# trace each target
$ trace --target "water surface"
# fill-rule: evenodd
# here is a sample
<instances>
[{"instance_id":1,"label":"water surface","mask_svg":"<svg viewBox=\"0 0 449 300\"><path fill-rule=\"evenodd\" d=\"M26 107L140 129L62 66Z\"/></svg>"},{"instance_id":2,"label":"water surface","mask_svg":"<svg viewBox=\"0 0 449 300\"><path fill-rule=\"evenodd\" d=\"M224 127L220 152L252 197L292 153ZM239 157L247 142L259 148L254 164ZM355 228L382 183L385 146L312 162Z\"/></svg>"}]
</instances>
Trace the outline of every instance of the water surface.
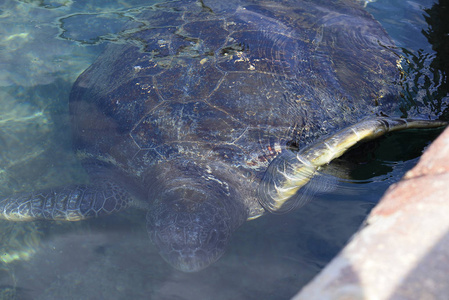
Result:
<instances>
[{"instance_id":1,"label":"water surface","mask_svg":"<svg viewBox=\"0 0 449 300\"><path fill-rule=\"evenodd\" d=\"M422 150L438 132L432 131L424 133L409 132L392 135L370 145L373 151L356 151L350 159L360 161L361 166L351 169L351 176L364 183L344 184L332 194L313 201L303 209L281 216L271 215L246 223L235 235L225 256L208 269L192 274L185 274L172 269L160 258L146 233L144 212L134 210L101 219L75 223L43 222L19 223L0 222L0 299L274 299L288 299L316 274L345 244L390 184L399 180L403 174L415 164ZM119 41L122 25L131 20L140 6L151 4L142 0L128 1L4 0L0 9L0 196L13 193L85 180L85 175L71 153L70 131L67 102L71 86L79 74L91 64L107 43ZM434 1L379 0L367 5L367 9L376 16L396 42L398 49L411 62L403 64L407 74L404 95L410 105L416 105L424 116L430 108L436 113L438 101L443 102L448 96L430 63L437 55L422 30L428 29L424 9L433 7ZM446 114L443 108L437 115Z\"/></svg>"}]
</instances>

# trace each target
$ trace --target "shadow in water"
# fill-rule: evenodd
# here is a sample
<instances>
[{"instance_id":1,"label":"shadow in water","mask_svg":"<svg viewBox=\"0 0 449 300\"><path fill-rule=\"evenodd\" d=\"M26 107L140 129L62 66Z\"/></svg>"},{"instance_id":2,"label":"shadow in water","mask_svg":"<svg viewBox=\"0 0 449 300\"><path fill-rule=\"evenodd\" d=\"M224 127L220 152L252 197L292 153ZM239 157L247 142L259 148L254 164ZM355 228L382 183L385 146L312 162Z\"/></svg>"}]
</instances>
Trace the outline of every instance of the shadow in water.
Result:
<instances>
[{"instance_id":1,"label":"shadow in water","mask_svg":"<svg viewBox=\"0 0 449 300\"><path fill-rule=\"evenodd\" d=\"M428 24L428 28L422 30L422 34L426 37L428 41L432 46L433 54L421 49L416 52L403 48L405 63L403 64L405 77L403 82L404 88L404 103L401 108L405 118L411 113L426 117L434 115L439 118L445 120L449 120L449 77L449 24L446 19L449 13L449 0L441 0L430 8L424 10L424 19Z\"/></svg>"}]
</instances>

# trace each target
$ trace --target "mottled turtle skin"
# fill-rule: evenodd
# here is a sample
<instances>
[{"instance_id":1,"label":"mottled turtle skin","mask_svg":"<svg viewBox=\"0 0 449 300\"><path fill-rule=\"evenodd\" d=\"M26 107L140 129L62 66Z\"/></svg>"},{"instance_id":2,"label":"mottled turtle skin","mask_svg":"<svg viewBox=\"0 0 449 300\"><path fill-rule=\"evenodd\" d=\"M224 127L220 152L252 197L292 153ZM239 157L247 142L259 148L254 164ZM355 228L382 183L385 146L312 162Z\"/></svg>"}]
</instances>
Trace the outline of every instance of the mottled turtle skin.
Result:
<instances>
[{"instance_id":1,"label":"mottled turtle skin","mask_svg":"<svg viewBox=\"0 0 449 300\"><path fill-rule=\"evenodd\" d=\"M173 266L184 271L197 271L216 261L223 254L232 233L247 220L263 215L265 210L259 201L259 185L270 162L283 152L300 149L322 137L332 134L369 116L375 117L381 114L395 115L397 101L394 83L398 75L397 58L390 49L393 44L378 22L355 1L183 1L165 3L143 9L138 18L142 25L139 29L129 28L126 43L109 45L101 56L76 80L70 98L74 149L92 180L88 183L11 196L0 203L3 218L14 220L46 219L75 220L117 212L133 204L147 210L147 228L151 239L157 246L163 258Z\"/></svg>"}]
</instances>

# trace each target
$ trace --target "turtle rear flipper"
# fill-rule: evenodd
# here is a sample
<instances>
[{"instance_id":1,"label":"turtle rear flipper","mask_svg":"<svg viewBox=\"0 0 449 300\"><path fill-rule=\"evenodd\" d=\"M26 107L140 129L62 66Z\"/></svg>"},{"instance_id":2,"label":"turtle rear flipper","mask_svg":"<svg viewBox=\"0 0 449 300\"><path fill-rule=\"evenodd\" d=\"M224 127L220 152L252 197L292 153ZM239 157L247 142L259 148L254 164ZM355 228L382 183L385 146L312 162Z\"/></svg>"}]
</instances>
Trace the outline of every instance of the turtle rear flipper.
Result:
<instances>
[{"instance_id":1,"label":"turtle rear flipper","mask_svg":"<svg viewBox=\"0 0 449 300\"><path fill-rule=\"evenodd\" d=\"M317 181L310 182L321 168L342 155L352 147L360 142L379 137L388 132L416 128L433 128L446 126L448 122L433 120L406 119L392 118L377 118L375 119L368 119L346 128L326 139L313 144L299 152L295 152L288 150L282 153L272 161L265 174L260 185L259 192L259 200L262 206L270 212L283 213L290 211L292 209L303 205L310 200L312 193L305 193L300 197L297 196L298 190L311 184L315 187L311 190L320 191L320 183ZM326 190L327 184L323 184L323 190Z\"/></svg>"},{"instance_id":2,"label":"turtle rear flipper","mask_svg":"<svg viewBox=\"0 0 449 300\"><path fill-rule=\"evenodd\" d=\"M76 221L92 217L97 217L121 211L132 203L132 198L125 189L111 181L107 181L102 184L94 185L87 185L83 184L43 190L31 193L23 193L15 194L0 200L0 218L15 221L29 221L39 219L57 220L66 221Z\"/></svg>"}]
</instances>

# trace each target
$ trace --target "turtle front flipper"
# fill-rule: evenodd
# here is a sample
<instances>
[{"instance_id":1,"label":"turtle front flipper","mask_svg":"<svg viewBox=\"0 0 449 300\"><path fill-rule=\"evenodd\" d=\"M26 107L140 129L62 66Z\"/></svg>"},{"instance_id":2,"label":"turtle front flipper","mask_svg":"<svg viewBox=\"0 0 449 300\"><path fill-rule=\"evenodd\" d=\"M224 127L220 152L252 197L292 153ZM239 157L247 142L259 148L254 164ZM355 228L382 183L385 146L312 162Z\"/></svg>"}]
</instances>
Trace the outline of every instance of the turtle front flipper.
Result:
<instances>
[{"instance_id":1,"label":"turtle front flipper","mask_svg":"<svg viewBox=\"0 0 449 300\"><path fill-rule=\"evenodd\" d=\"M263 178L259 188L259 200L261 204L266 210L276 213L282 213L287 212L296 207L302 206L310 199L303 197L298 198L294 197L300 189L306 185L317 173L321 167L326 165L343 154L359 142L379 137L388 132L414 128L433 128L446 126L448 122L438 121L411 119L377 118L375 119L368 119L346 128L328 138L311 145L304 149L296 153L289 150L283 152L272 161Z\"/></svg>"},{"instance_id":2,"label":"turtle front flipper","mask_svg":"<svg viewBox=\"0 0 449 300\"><path fill-rule=\"evenodd\" d=\"M57 220L66 221L76 221L92 217L98 217L104 215L108 215L122 210L130 205L132 201L131 197L125 189L111 181L107 181L102 184L94 185L73 185L60 188L43 190L31 193L25 193L15 194L0 200L0 219L5 219L15 221L29 221L39 219Z\"/></svg>"}]
</instances>

